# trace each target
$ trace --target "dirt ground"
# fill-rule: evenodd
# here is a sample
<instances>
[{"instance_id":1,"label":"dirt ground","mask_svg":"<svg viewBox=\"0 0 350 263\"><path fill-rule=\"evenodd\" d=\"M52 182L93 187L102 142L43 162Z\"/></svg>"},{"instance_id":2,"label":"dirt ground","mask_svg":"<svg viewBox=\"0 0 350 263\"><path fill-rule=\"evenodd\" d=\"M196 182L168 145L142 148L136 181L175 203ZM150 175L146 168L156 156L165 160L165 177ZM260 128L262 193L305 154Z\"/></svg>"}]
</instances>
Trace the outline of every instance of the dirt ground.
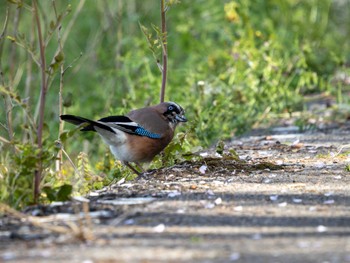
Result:
<instances>
[{"instance_id":1,"label":"dirt ground","mask_svg":"<svg viewBox=\"0 0 350 263\"><path fill-rule=\"evenodd\" d=\"M236 139L226 143L224 152L221 156L213 150L201 153L202 159L195 162L185 163L156 171L137 181L121 182L83 198L77 198L72 202L54 204L48 207L27 208L27 218L20 220L19 215L9 214L0 218L0 262L82 262L86 263L129 262L350 262L350 172L345 169L350 163L349 149L340 147L350 143L349 124L335 128L301 134L293 127L281 128ZM239 161L229 152L233 148L239 156Z\"/></svg>"}]
</instances>

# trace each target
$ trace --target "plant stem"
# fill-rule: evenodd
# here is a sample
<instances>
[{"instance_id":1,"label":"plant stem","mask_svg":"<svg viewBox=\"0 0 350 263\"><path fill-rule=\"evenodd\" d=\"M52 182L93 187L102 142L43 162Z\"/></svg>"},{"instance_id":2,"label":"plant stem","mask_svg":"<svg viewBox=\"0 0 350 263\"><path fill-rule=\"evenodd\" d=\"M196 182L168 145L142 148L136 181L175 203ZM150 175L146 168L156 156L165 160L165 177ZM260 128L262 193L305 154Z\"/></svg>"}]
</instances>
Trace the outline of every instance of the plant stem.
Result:
<instances>
[{"instance_id":1,"label":"plant stem","mask_svg":"<svg viewBox=\"0 0 350 263\"><path fill-rule=\"evenodd\" d=\"M59 115L63 115L63 96L62 98L63 91L63 87L64 67L64 62L62 62L60 66L60 71L59 92ZM62 167L62 149L61 147L57 154L56 167L56 173L57 171L60 178L62 177L61 169ZM58 43L59 53L63 54L63 47L61 39L61 23L60 23L57 30L57 35ZM59 121L59 125L58 140L59 140L64 128L64 124L62 120ZM56 19L58 22L58 16L56 8L55 1L53 1L53 6L55 13Z\"/></svg>"},{"instance_id":2,"label":"plant stem","mask_svg":"<svg viewBox=\"0 0 350 263\"><path fill-rule=\"evenodd\" d=\"M32 106L31 101L31 92L33 76L33 60L31 60L31 54L27 53L26 71L25 90L24 97L26 100L26 104L27 114L24 114L23 119L24 126L25 125L31 125L30 120L28 116L28 114L30 111L30 107ZM33 16L33 20L31 24L30 35L29 42L31 46L34 46L35 42L35 20ZM33 133L34 129L28 129L28 131L24 132L23 133L23 142L27 142L29 138L32 144L33 144L35 139L34 140Z\"/></svg>"},{"instance_id":3,"label":"plant stem","mask_svg":"<svg viewBox=\"0 0 350 263\"><path fill-rule=\"evenodd\" d=\"M37 131L37 144L40 151L39 156L39 163L38 168L35 172L34 183L34 203L37 203L40 192L40 184L42 173L42 162L41 158L42 154L42 145L43 147L42 137L44 122L45 105L47 89L46 72L45 46L43 41L40 21L38 11L37 0L33 0L33 10L36 22L38 36L40 53L40 58L41 80L40 105L39 110L39 121Z\"/></svg>"},{"instance_id":4,"label":"plant stem","mask_svg":"<svg viewBox=\"0 0 350 263\"><path fill-rule=\"evenodd\" d=\"M161 4L161 37L163 56L162 78L161 92L160 97L160 102L164 102L165 92L166 85L167 79L167 34L166 29L165 12L166 14L165 5L165 0L160 0Z\"/></svg>"},{"instance_id":5,"label":"plant stem","mask_svg":"<svg viewBox=\"0 0 350 263\"><path fill-rule=\"evenodd\" d=\"M9 96L3 95L4 103L6 114L6 126L7 124L6 130L7 130L10 141L12 141L13 137L12 118L12 109L13 107L11 103L11 99ZM6 34L9 18L9 6L7 6L5 20L3 27L3 29L0 36L0 67L1 83L3 87L6 87L2 68L2 59L4 44L4 38ZM11 49L11 54L13 54L13 49ZM11 63L11 67L12 69L12 65L15 63ZM18 26L18 23L15 25ZM9 60L12 61L14 60Z\"/></svg>"}]
</instances>

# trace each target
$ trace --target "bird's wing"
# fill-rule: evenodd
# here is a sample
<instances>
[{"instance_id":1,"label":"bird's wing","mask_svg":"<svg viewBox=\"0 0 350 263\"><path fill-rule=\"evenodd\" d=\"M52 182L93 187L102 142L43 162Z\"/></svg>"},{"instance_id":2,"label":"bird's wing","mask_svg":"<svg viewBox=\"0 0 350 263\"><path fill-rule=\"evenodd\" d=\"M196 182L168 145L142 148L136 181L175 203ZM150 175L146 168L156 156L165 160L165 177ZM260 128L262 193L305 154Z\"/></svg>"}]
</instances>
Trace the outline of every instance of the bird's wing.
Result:
<instances>
[{"instance_id":1,"label":"bird's wing","mask_svg":"<svg viewBox=\"0 0 350 263\"><path fill-rule=\"evenodd\" d=\"M64 121L66 121L73 124L78 126L79 125L82 127L81 131L96 131L95 127L98 127L102 129L107 130L110 132L115 133L115 132L112 128L107 126L102 123L98 122L85 118L79 116L71 115L61 115L60 118Z\"/></svg>"},{"instance_id":2,"label":"bird's wing","mask_svg":"<svg viewBox=\"0 0 350 263\"><path fill-rule=\"evenodd\" d=\"M108 131L115 134L117 129L127 133L135 135L149 137L147 138L157 139L162 138L160 134L149 131L139 124L133 121L129 118L125 116L111 116L103 118L97 121L90 120L79 116L69 115L61 115L61 119L76 125L82 125L81 131L96 131L95 127Z\"/></svg>"},{"instance_id":3,"label":"bird's wing","mask_svg":"<svg viewBox=\"0 0 350 263\"><path fill-rule=\"evenodd\" d=\"M136 135L141 136L143 136L154 139L158 139L161 138L161 135L157 133L154 133L146 129L139 124L133 121L129 118L125 116L111 116L100 119L97 122L109 127L109 128L116 129L123 131L127 133Z\"/></svg>"}]
</instances>

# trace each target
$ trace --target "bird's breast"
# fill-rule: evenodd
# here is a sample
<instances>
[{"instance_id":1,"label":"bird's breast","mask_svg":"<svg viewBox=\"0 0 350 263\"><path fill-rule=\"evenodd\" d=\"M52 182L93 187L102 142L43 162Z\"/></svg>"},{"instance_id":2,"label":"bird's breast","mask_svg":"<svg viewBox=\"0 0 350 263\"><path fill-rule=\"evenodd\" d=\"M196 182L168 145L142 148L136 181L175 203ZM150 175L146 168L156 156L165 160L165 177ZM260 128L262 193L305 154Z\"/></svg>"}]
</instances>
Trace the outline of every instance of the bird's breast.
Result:
<instances>
[{"instance_id":1,"label":"bird's breast","mask_svg":"<svg viewBox=\"0 0 350 263\"><path fill-rule=\"evenodd\" d=\"M131 150L130 149L127 144L121 144L121 145L114 146L116 145L110 145L110 149L112 153L115 157L117 159L124 162L136 162L135 157Z\"/></svg>"}]
</instances>

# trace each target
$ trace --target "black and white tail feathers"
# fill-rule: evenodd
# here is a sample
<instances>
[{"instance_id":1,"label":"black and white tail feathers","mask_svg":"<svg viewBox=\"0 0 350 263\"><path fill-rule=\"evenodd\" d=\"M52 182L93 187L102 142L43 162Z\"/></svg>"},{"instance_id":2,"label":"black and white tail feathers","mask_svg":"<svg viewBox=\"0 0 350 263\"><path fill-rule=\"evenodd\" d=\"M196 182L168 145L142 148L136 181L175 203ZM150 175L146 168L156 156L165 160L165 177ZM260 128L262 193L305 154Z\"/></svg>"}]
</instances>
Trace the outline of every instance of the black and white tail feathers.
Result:
<instances>
[{"instance_id":1,"label":"black and white tail feathers","mask_svg":"<svg viewBox=\"0 0 350 263\"><path fill-rule=\"evenodd\" d=\"M95 126L109 131L113 133L115 133L115 132L112 128L107 125L102 124L102 123L87 119L79 116L69 115L62 115L60 116L61 120L66 121L75 125L80 125L86 123L87 125L82 128L81 131L96 131L95 128Z\"/></svg>"},{"instance_id":2,"label":"black and white tail feathers","mask_svg":"<svg viewBox=\"0 0 350 263\"><path fill-rule=\"evenodd\" d=\"M61 119L68 122L76 125L80 125L86 123L81 130L82 131L96 131L95 127L109 131L115 134L117 133L116 130L124 131L124 132L135 135L148 137L154 139L158 139L162 137L159 134L150 132L137 123L133 121L129 118L125 116L111 116L103 118L97 121L90 120L79 116L69 115L60 115Z\"/></svg>"}]
</instances>

